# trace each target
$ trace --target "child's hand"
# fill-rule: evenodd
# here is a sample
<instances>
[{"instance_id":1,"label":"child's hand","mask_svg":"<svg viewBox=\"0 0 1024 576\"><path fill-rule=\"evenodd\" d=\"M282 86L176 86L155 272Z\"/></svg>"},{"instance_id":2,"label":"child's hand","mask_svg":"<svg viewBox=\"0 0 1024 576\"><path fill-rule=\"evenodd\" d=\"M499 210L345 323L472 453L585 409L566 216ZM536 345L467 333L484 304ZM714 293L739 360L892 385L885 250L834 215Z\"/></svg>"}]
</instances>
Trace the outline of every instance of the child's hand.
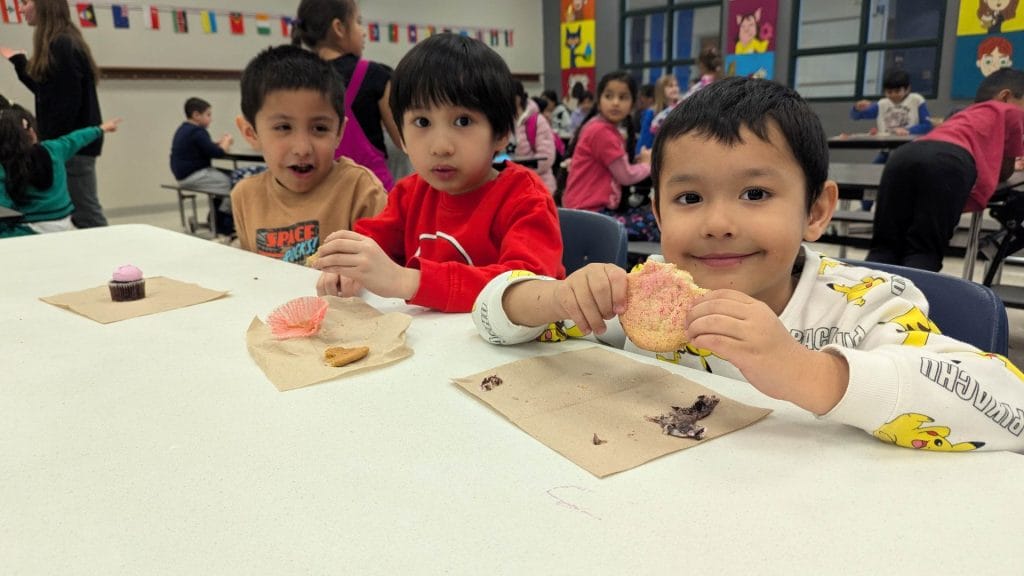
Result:
<instances>
[{"instance_id":1,"label":"child's hand","mask_svg":"<svg viewBox=\"0 0 1024 576\"><path fill-rule=\"evenodd\" d=\"M229 133L225 133L217 143L218 146L225 151L229 149L233 143L233 138Z\"/></svg>"},{"instance_id":2,"label":"child's hand","mask_svg":"<svg viewBox=\"0 0 1024 576\"><path fill-rule=\"evenodd\" d=\"M120 118L115 118L102 123L99 127L103 132L108 133L116 132L119 124L123 120Z\"/></svg>"},{"instance_id":3,"label":"child's hand","mask_svg":"<svg viewBox=\"0 0 1024 576\"><path fill-rule=\"evenodd\" d=\"M333 296L348 297L355 296L362 290L362 286L356 281L341 275L326 272L322 272L318 279L316 288L318 296L330 295Z\"/></svg>"},{"instance_id":4,"label":"child's hand","mask_svg":"<svg viewBox=\"0 0 1024 576\"><path fill-rule=\"evenodd\" d=\"M0 46L0 56L6 59L9 59L16 55L21 54L27 54L24 50L17 49L13 49L5 46Z\"/></svg>"},{"instance_id":5,"label":"child's hand","mask_svg":"<svg viewBox=\"0 0 1024 576\"><path fill-rule=\"evenodd\" d=\"M572 320L579 328L584 335L592 331L602 335L606 330L605 321L625 311L627 283L625 270L613 264L594 263L586 266L569 275L564 281L551 283L554 288L551 295L553 309L557 310L556 318Z\"/></svg>"},{"instance_id":6,"label":"child's hand","mask_svg":"<svg viewBox=\"0 0 1024 576\"><path fill-rule=\"evenodd\" d=\"M854 105L854 108L858 111L863 111L870 107L872 103L868 100L865 99L857 101Z\"/></svg>"},{"instance_id":7,"label":"child's hand","mask_svg":"<svg viewBox=\"0 0 1024 576\"><path fill-rule=\"evenodd\" d=\"M687 316L687 332L693 346L711 351L715 355L733 364L753 386L769 397L790 401L817 414L824 414L833 408L845 393L849 375L848 365L841 356L809 350L794 339L775 313L763 302L735 290L722 289L710 292L697 300Z\"/></svg>"},{"instance_id":8,"label":"child's hand","mask_svg":"<svg viewBox=\"0 0 1024 576\"><path fill-rule=\"evenodd\" d=\"M646 147L642 147L639 154L635 157L635 163L650 164L651 160L651 150Z\"/></svg>"},{"instance_id":9,"label":"child's hand","mask_svg":"<svg viewBox=\"0 0 1024 576\"><path fill-rule=\"evenodd\" d=\"M380 247L373 239L348 230L341 230L331 234L318 251L319 257L313 266L321 271L343 276L358 283L375 294L384 297L395 297L410 300L419 291L420 270L406 268L395 263Z\"/></svg>"},{"instance_id":10,"label":"child's hand","mask_svg":"<svg viewBox=\"0 0 1024 576\"><path fill-rule=\"evenodd\" d=\"M905 136L909 135L909 131L905 128L899 127L892 129L892 133L895 135L901 136Z\"/></svg>"}]
</instances>

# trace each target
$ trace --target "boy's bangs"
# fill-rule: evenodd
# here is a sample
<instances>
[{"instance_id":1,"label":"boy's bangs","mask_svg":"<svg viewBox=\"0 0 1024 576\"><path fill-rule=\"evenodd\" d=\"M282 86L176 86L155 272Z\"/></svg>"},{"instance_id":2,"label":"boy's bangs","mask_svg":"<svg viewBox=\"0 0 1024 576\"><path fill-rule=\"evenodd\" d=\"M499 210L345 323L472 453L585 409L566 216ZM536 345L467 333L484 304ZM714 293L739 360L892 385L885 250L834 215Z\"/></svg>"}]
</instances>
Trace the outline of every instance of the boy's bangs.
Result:
<instances>
[{"instance_id":1,"label":"boy's bangs","mask_svg":"<svg viewBox=\"0 0 1024 576\"><path fill-rule=\"evenodd\" d=\"M478 110L483 110L482 103L473 95L479 92L480 87L472 85L466 74L459 74L453 77L446 77L442 74L423 74L415 78L413 84L408 86L410 94L410 109L426 109L434 107L455 106Z\"/></svg>"}]
</instances>

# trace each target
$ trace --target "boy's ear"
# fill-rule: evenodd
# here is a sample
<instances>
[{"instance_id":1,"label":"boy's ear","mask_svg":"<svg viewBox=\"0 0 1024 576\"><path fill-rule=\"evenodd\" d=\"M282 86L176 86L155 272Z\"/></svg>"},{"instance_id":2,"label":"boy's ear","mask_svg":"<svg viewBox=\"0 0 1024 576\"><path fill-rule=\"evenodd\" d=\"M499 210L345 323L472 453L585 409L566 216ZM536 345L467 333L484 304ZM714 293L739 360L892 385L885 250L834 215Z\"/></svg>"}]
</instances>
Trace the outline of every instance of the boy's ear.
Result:
<instances>
[{"instance_id":1,"label":"boy's ear","mask_svg":"<svg viewBox=\"0 0 1024 576\"><path fill-rule=\"evenodd\" d=\"M996 95L993 99L1004 103L1008 103L1011 96L1013 95L1011 89L1001 89Z\"/></svg>"},{"instance_id":2,"label":"boy's ear","mask_svg":"<svg viewBox=\"0 0 1024 576\"><path fill-rule=\"evenodd\" d=\"M245 119L243 115L238 115L235 120L237 128L248 143L254 150L261 150L255 128Z\"/></svg>"},{"instance_id":3,"label":"boy's ear","mask_svg":"<svg viewBox=\"0 0 1024 576\"><path fill-rule=\"evenodd\" d=\"M344 134L347 124L347 117L342 115L335 145L335 150L339 146L344 136Z\"/></svg>"},{"instance_id":4,"label":"boy's ear","mask_svg":"<svg viewBox=\"0 0 1024 576\"><path fill-rule=\"evenodd\" d=\"M812 205L808 214L803 237L804 241L813 242L818 240L825 231L830 222L838 202L838 186L834 180L826 180L821 193Z\"/></svg>"},{"instance_id":5,"label":"boy's ear","mask_svg":"<svg viewBox=\"0 0 1024 576\"><path fill-rule=\"evenodd\" d=\"M495 140L494 149L496 153L504 150L508 145L511 137L510 133L506 133ZM404 137L403 139L403 149L404 147Z\"/></svg>"}]
</instances>

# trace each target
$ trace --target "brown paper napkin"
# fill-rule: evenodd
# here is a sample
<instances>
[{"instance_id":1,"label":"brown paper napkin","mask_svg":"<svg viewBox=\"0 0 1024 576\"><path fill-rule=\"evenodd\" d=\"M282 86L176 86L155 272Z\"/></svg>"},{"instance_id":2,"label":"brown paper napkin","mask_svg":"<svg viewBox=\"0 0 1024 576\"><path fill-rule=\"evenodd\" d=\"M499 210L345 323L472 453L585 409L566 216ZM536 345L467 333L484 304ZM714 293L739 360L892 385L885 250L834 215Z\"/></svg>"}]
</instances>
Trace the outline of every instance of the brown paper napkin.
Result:
<instances>
[{"instance_id":1,"label":"brown paper napkin","mask_svg":"<svg viewBox=\"0 0 1024 576\"><path fill-rule=\"evenodd\" d=\"M581 350L521 360L455 380L455 384L482 400L532 436L599 478L635 467L669 453L693 447L747 426L766 416L771 410L742 404L659 367L638 362L597 346ZM691 406L701 394L716 396L721 399L712 414L699 422L707 428L702 441L664 435L660 426L645 419L669 412L671 406ZM482 390L482 380L492 374L504 381L490 390ZM605 443L595 445L594 434Z\"/></svg>"},{"instance_id":2,"label":"brown paper napkin","mask_svg":"<svg viewBox=\"0 0 1024 576\"><path fill-rule=\"evenodd\" d=\"M303 387L389 364L411 356L413 352L405 343L405 332L413 319L408 315L395 312L383 314L359 298L343 298L325 296L329 303L329 308L319 333L311 337L280 340L273 336L269 327L258 318L254 318L247 331L246 340L250 355L280 392ZM352 347L367 346L370 350L366 358L342 367L332 367L324 363L324 349L336 346Z\"/></svg>"},{"instance_id":3,"label":"brown paper napkin","mask_svg":"<svg viewBox=\"0 0 1024 576\"><path fill-rule=\"evenodd\" d=\"M79 291L59 294L40 298L44 302L63 308L104 324L181 308L214 300L225 296L228 292L210 290L197 285L159 276L146 278L146 297L140 300L124 302L115 302L111 300L109 289L106 285Z\"/></svg>"}]
</instances>

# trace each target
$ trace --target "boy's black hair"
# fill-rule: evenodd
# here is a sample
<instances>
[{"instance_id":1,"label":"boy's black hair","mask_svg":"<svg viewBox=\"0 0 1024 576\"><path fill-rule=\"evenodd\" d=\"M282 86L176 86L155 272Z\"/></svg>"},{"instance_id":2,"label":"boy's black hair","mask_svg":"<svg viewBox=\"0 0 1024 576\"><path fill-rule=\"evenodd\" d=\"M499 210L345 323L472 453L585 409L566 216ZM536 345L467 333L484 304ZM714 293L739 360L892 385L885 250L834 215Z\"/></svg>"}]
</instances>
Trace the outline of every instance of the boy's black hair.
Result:
<instances>
[{"instance_id":1,"label":"boy's black hair","mask_svg":"<svg viewBox=\"0 0 1024 576\"><path fill-rule=\"evenodd\" d=\"M895 90L903 88L909 88L911 84L909 75L904 69L894 68L886 71L883 77L883 90Z\"/></svg>"},{"instance_id":2,"label":"boy's black hair","mask_svg":"<svg viewBox=\"0 0 1024 576\"><path fill-rule=\"evenodd\" d=\"M241 107L243 115L248 122L255 127L255 118L269 93L277 91L311 90L320 93L331 103L341 120L345 119L345 108L344 103L345 87L343 81L330 65L311 52L291 45L282 45L265 49L248 63L241 78Z\"/></svg>"},{"instance_id":3,"label":"boy's black hair","mask_svg":"<svg viewBox=\"0 0 1024 576\"><path fill-rule=\"evenodd\" d=\"M0 110L5 109L10 107L11 105L10 101L1 94L0 95Z\"/></svg>"},{"instance_id":4,"label":"boy's black hair","mask_svg":"<svg viewBox=\"0 0 1024 576\"><path fill-rule=\"evenodd\" d=\"M652 83L648 83L640 86L639 91L639 95L644 98L653 99L655 95L655 85Z\"/></svg>"},{"instance_id":5,"label":"boy's black hair","mask_svg":"<svg viewBox=\"0 0 1024 576\"><path fill-rule=\"evenodd\" d=\"M1008 68L1003 68L993 72L982 80L976 92L975 103L987 101L995 98L1000 91L1004 90L1008 90L1013 94L1014 98L1024 98L1024 71Z\"/></svg>"},{"instance_id":6,"label":"boy's black hair","mask_svg":"<svg viewBox=\"0 0 1024 576\"><path fill-rule=\"evenodd\" d=\"M390 106L394 118L402 135L404 114L408 109L428 108L432 106L453 105L480 112L486 116L496 139L514 133L516 116L514 80L506 63L497 53L482 42L472 38L451 33L440 33L432 36L413 47L399 62L391 79Z\"/></svg>"},{"instance_id":7,"label":"boy's black hair","mask_svg":"<svg viewBox=\"0 0 1024 576\"><path fill-rule=\"evenodd\" d=\"M541 96L556 105L559 103L560 99L559 99L555 90L547 89L542 92Z\"/></svg>"},{"instance_id":8,"label":"boy's black hair","mask_svg":"<svg viewBox=\"0 0 1024 576\"><path fill-rule=\"evenodd\" d=\"M804 174L808 211L820 194L828 175L829 156L826 136L818 117L797 92L773 81L743 77L729 77L710 84L679 104L668 116L657 133L652 150L651 175L655 190L654 207L658 207L661 172L664 164L665 150L674 140L687 134L709 138L731 147L741 142L740 131L744 127L765 142L769 141L769 129L772 123L776 125Z\"/></svg>"},{"instance_id":9,"label":"boy's black hair","mask_svg":"<svg viewBox=\"0 0 1024 576\"><path fill-rule=\"evenodd\" d=\"M513 96L518 97L519 101L521 107L525 110L527 106L527 101L528 95L522 82L518 80L513 80Z\"/></svg>"},{"instance_id":10,"label":"boy's black hair","mask_svg":"<svg viewBox=\"0 0 1024 576\"><path fill-rule=\"evenodd\" d=\"M539 112L542 113L546 111L549 102L545 99L540 97L533 97L531 98L538 107Z\"/></svg>"},{"instance_id":11,"label":"boy's black hair","mask_svg":"<svg viewBox=\"0 0 1024 576\"><path fill-rule=\"evenodd\" d=\"M197 113L202 114L211 108L211 103L197 97L191 97L185 101L184 109L186 118L191 119L193 113Z\"/></svg>"}]
</instances>

